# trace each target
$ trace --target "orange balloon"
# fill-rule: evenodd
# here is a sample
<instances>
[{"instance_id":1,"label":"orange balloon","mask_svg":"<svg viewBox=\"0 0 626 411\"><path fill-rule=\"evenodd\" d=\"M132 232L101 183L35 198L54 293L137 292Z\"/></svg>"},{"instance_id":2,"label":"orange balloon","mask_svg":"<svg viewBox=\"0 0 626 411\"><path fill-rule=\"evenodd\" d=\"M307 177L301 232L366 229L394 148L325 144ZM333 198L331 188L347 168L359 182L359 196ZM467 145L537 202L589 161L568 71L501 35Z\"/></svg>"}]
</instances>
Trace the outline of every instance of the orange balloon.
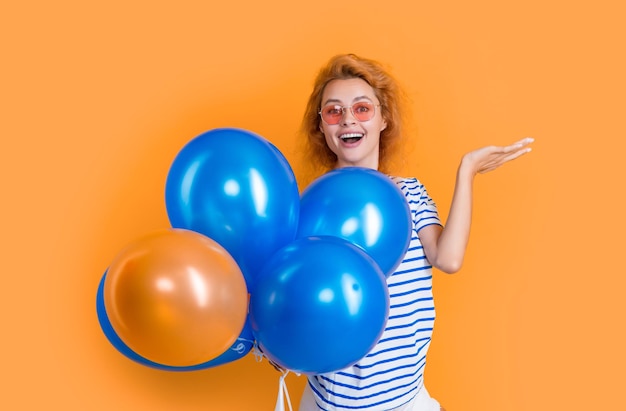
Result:
<instances>
[{"instance_id":1,"label":"orange balloon","mask_svg":"<svg viewBox=\"0 0 626 411\"><path fill-rule=\"evenodd\" d=\"M240 335L247 315L248 295L244 278L239 266L226 250L215 241L196 232L179 229L173 229L155 232L129 245L114 259L106 274L103 291L104 303L108 317L113 328L124 343L139 355L158 364L173 366L192 366L212 360L226 351Z\"/></svg>"}]
</instances>

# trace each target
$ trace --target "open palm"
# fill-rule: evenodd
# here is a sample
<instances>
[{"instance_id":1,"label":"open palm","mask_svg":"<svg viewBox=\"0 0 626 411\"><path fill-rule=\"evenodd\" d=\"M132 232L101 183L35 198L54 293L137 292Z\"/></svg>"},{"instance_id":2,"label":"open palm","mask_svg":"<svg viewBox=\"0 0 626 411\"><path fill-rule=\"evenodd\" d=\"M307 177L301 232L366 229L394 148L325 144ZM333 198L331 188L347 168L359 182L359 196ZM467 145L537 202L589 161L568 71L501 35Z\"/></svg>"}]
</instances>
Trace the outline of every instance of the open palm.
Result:
<instances>
[{"instance_id":1,"label":"open palm","mask_svg":"<svg viewBox=\"0 0 626 411\"><path fill-rule=\"evenodd\" d=\"M531 138L525 138L507 146L487 146L468 153L463 157L463 162L472 169L474 173L485 173L493 170L499 167L505 163L513 160L531 151L531 148L527 146L535 140Z\"/></svg>"}]
</instances>

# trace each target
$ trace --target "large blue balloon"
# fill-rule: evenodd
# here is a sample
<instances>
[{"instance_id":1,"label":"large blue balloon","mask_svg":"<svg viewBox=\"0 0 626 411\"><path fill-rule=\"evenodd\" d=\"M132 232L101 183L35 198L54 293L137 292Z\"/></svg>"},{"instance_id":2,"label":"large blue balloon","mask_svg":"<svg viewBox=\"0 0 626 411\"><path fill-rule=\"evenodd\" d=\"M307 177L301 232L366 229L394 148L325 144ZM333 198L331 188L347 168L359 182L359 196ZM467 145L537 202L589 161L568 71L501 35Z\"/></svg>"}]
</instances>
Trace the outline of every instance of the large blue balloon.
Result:
<instances>
[{"instance_id":1,"label":"large blue balloon","mask_svg":"<svg viewBox=\"0 0 626 411\"><path fill-rule=\"evenodd\" d=\"M373 260L362 249L347 241L336 236L300 238L277 252L261 271L251 294L249 317L255 339L266 356L283 368L306 374L321 374L340 370L355 363L364 357L378 341L386 324L389 307L389 296L385 277Z\"/></svg>"},{"instance_id":2,"label":"large blue balloon","mask_svg":"<svg viewBox=\"0 0 626 411\"><path fill-rule=\"evenodd\" d=\"M238 263L250 289L255 274L263 263L277 250L292 241L295 237L299 212L299 194L295 177L289 163L276 147L265 139L249 131L232 128L213 129L200 135L183 147L174 160L166 180L166 207L169 219L173 227L193 230L208 236L225 248Z\"/></svg>"},{"instance_id":3,"label":"large blue balloon","mask_svg":"<svg viewBox=\"0 0 626 411\"><path fill-rule=\"evenodd\" d=\"M96 308L98 320L102 330L109 341L117 350L128 358L142 365L165 371L193 371L205 369L232 362L244 357L252 348L254 344L254 339L249 321L247 320L239 337L228 350L219 356L207 362L191 366L171 366L157 363L147 359L135 352L126 345L117 334L109 320L104 302L104 284L106 276L106 271L98 286L96 302Z\"/></svg>"},{"instance_id":4,"label":"large blue balloon","mask_svg":"<svg viewBox=\"0 0 626 411\"><path fill-rule=\"evenodd\" d=\"M411 238L412 222L410 209L406 199L399 187L387 176L375 170L358 167L349 167L332 170L317 179L302 193L301 200L299 226L297 238L320 235L327 235L341 237L363 248L376 262L386 276L390 276L401 262L408 248Z\"/></svg>"}]
</instances>

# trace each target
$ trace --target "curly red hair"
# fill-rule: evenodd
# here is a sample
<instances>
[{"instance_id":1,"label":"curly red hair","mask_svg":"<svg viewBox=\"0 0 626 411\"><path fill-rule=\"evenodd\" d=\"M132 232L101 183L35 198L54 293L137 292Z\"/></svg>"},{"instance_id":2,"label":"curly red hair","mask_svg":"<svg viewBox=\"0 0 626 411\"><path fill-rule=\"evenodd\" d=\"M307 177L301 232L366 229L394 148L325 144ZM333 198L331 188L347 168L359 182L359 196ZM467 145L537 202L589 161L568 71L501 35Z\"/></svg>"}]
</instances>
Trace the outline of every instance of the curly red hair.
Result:
<instances>
[{"instance_id":1,"label":"curly red hair","mask_svg":"<svg viewBox=\"0 0 626 411\"><path fill-rule=\"evenodd\" d=\"M396 81L385 69L382 64L374 60L359 57L353 54L343 54L332 57L329 61L319 72L315 80L312 92L308 100L301 126L300 132L306 139L306 149L307 161L313 168L317 168L316 173L328 171L336 166L337 157L329 148L320 129L320 120L319 113L323 92L328 83L334 80L343 79L360 78L370 85L381 104L381 114L387 125L380 136L379 171L388 172L392 152L403 134L403 127L406 114L406 97Z\"/></svg>"}]
</instances>

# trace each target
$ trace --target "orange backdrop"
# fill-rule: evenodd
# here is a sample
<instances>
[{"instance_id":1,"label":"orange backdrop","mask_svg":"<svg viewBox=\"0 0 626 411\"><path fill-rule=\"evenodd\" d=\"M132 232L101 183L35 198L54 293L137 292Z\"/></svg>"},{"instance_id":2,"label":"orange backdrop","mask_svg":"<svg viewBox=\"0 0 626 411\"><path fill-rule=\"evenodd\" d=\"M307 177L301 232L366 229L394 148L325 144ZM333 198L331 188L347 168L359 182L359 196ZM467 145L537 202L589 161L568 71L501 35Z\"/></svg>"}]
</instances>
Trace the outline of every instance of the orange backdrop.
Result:
<instances>
[{"instance_id":1,"label":"orange backdrop","mask_svg":"<svg viewBox=\"0 0 626 411\"><path fill-rule=\"evenodd\" d=\"M169 226L164 205L164 184L171 161L185 143L203 131L224 126L244 128L267 137L285 154L297 173L301 172L295 134L315 72L331 55L350 51L386 62L411 94L416 124L402 174L420 177L446 216L458 162L463 152L487 144L505 144L528 135L536 137L533 153L477 180L475 218L467 260L462 272L451 277L436 272L435 289L438 317L426 378L429 389L449 411L626 409L623 396L625 287L623 256L626 205L623 198L626 82L624 7L618 0L500 2L495 0L312 2L277 0L239 2L114 0L107 2L29 0L4 4L0 12L0 106L2 221L0 312L3 381L0 409L20 410L273 410L279 375L265 360L259 364L251 354L237 362L198 372L176 373L153 370L126 359L109 344L99 328L95 311L95 291L104 270L122 247L146 233ZM305 379L291 374L287 380L293 402L298 402Z\"/></svg>"}]
</instances>

